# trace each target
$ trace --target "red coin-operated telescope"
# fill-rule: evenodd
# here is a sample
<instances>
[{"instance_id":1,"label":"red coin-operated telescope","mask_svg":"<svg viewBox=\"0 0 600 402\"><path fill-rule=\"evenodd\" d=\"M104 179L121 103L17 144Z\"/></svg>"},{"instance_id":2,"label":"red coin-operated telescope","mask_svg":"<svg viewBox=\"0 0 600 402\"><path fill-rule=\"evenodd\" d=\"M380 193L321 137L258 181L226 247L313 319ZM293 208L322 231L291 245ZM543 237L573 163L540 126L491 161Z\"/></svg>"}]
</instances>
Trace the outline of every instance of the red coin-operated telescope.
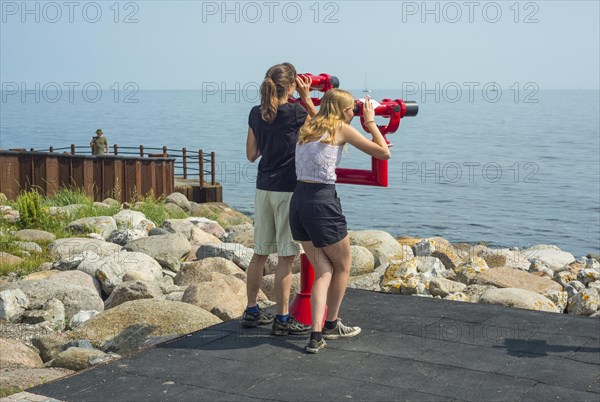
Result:
<instances>
[{"instance_id":1,"label":"red coin-operated telescope","mask_svg":"<svg viewBox=\"0 0 600 402\"><path fill-rule=\"evenodd\" d=\"M328 74L322 73L318 75L314 75L309 73L299 74L297 75L301 78L307 77L311 79L311 84L310 89L325 93L326 92L331 89L339 87L339 81L337 77ZM298 98L290 98L289 101L291 103L301 103L306 109L306 105ZM317 98L313 97L312 99L314 106L319 106L321 102L321 98Z\"/></svg>"},{"instance_id":2,"label":"red coin-operated telescope","mask_svg":"<svg viewBox=\"0 0 600 402\"><path fill-rule=\"evenodd\" d=\"M390 120L384 125L377 126L389 145L386 135L394 133L399 128L400 120L405 117L412 117L418 115L418 103L411 101L406 101L399 99L392 100L387 98L379 102L373 101L375 115ZM346 184L367 185L388 187L388 160L379 160L373 157L371 170L344 168L336 168L337 183ZM306 325L312 325L312 317L310 297L314 280L314 270L306 255L301 254L301 288L290 305L290 312L299 321ZM339 80L335 77L325 74L314 76L308 74L313 80L311 88L323 92L339 87ZM354 116L360 116L362 126L365 131L370 132L364 123L363 112L364 102L360 100L355 100ZM320 99L313 98L313 102L316 106L320 103ZM297 98L290 102L301 102ZM325 315L322 319L322 325L325 319Z\"/></svg>"}]
</instances>

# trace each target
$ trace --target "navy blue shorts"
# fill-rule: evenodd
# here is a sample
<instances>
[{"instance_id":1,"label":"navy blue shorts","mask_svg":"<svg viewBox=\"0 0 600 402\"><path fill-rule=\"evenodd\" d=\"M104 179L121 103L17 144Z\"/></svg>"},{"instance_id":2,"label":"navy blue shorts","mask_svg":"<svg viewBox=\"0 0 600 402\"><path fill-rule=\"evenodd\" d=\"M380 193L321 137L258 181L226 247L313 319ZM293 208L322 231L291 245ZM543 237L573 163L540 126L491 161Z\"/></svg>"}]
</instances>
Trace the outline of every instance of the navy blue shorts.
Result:
<instances>
[{"instance_id":1,"label":"navy blue shorts","mask_svg":"<svg viewBox=\"0 0 600 402\"><path fill-rule=\"evenodd\" d=\"M336 192L334 184L309 183L298 181L290 202L290 225L294 241L311 241L315 247L320 248L331 245L345 238L348 232L345 218L343 214L341 204Z\"/></svg>"}]
</instances>

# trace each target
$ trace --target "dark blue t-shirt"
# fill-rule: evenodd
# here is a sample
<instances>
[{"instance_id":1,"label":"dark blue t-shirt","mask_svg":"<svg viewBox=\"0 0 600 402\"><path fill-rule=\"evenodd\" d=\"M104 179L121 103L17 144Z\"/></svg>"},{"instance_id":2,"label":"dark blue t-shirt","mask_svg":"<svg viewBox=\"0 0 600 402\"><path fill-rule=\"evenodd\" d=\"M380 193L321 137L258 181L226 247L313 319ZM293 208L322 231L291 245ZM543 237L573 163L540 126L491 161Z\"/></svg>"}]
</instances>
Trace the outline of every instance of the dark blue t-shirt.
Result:
<instances>
[{"instance_id":1,"label":"dark blue t-shirt","mask_svg":"<svg viewBox=\"0 0 600 402\"><path fill-rule=\"evenodd\" d=\"M299 130L306 120L307 112L299 103L285 103L279 107L275 120L270 124L261 119L260 106L256 106L251 109L248 121L249 127L253 130L261 156L259 164L256 187L262 190L284 192L293 192L296 184L295 161L295 148L298 140Z\"/></svg>"}]
</instances>

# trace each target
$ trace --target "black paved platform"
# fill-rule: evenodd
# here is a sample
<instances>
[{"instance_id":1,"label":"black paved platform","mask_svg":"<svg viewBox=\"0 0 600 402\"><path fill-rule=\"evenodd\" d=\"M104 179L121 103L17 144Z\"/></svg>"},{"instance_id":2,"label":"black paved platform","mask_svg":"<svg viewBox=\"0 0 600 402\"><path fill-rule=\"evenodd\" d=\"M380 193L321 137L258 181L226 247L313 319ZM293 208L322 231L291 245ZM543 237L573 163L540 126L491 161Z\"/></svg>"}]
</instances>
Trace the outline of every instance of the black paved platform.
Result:
<instances>
[{"instance_id":1,"label":"black paved platform","mask_svg":"<svg viewBox=\"0 0 600 402\"><path fill-rule=\"evenodd\" d=\"M328 347L316 355L303 354L304 337L271 338L267 328L243 330L235 320L184 337L109 364L101 365L67 378L30 389L29 392L68 401L144 401L301 400L307 401L406 400L432 401L443 400L491 401L536 400L600 401L600 319L595 319L434 299L349 290L342 311L346 322L362 326L364 332L356 338L328 342Z\"/></svg>"}]
</instances>

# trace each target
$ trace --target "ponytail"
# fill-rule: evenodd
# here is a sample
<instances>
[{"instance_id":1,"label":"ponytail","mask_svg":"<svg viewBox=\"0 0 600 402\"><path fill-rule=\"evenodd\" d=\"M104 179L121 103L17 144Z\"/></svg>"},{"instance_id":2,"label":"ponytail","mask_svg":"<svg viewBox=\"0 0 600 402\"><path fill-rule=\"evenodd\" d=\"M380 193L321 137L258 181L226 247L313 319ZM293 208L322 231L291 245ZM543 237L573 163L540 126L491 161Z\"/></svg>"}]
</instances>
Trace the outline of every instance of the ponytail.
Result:
<instances>
[{"instance_id":1,"label":"ponytail","mask_svg":"<svg viewBox=\"0 0 600 402\"><path fill-rule=\"evenodd\" d=\"M261 94L260 114L262 119L269 124L273 123L276 118L279 105L283 103L291 86L295 83L297 73L295 67L289 63L283 63L271 67L267 72L260 88Z\"/></svg>"},{"instance_id":2,"label":"ponytail","mask_svg":"<svg viewBox=\"0 0 600 402\"><path fill-rule=\"evenodd\" d=\"M277 88L273 79L268 75L263 81L260 88L261 92L261 103L260 110L262 119L266 122L270 124L275 120L277 114L277 110L279 105L279 98L277 92Z\"/></svg>"}]
</instances>

